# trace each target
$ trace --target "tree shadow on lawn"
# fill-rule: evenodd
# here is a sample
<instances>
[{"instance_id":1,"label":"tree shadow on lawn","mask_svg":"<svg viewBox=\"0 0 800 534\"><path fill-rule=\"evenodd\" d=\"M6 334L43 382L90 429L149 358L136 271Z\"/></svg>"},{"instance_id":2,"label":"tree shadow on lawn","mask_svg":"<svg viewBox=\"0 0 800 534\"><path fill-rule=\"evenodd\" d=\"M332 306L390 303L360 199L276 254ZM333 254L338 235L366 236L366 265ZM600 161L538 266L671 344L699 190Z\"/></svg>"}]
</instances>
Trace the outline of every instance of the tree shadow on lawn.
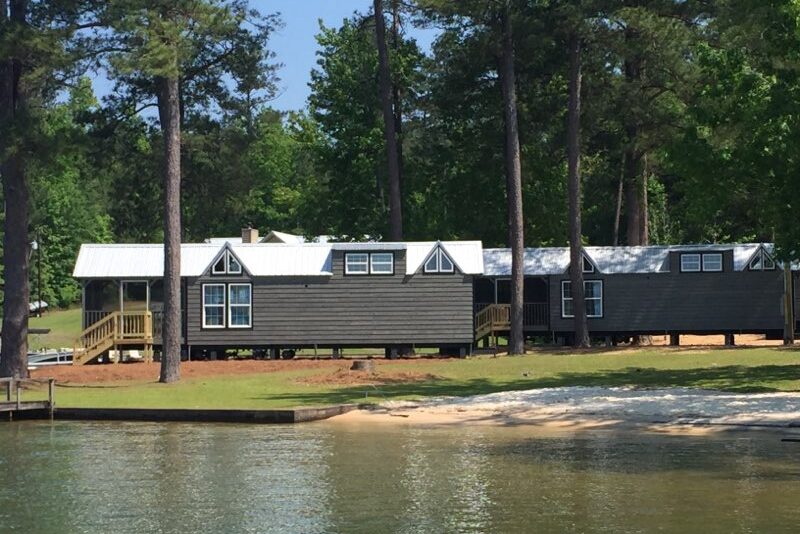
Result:
<instances>
[{"instance_id":1,"label":"tree shadow on lawn","mask_svg":"<svg viewBox=\"0 0 800 534\"><path fill-rule=\"evenodd\" d=\"M562 373L557 375L538 378L534 376L508 380L494 380L479 378L461 380L444 378L422 382L394 383L374 386L362 385L319 391L269 394L255 398L260 400L283 401L290 405L318 405L363 402L373 403L403 397L468 396L507 391L575 386L592 387L613 387L626 386L650 388L678 387L716 389L739 393L762 393L784 391L800 391L800 365L767 365L763 366L728 366L708 368L680 369L662 369L631 367L588 373ZM799 381L789 387L779 387L776 382Z\"/></svg>"}]
</instances>

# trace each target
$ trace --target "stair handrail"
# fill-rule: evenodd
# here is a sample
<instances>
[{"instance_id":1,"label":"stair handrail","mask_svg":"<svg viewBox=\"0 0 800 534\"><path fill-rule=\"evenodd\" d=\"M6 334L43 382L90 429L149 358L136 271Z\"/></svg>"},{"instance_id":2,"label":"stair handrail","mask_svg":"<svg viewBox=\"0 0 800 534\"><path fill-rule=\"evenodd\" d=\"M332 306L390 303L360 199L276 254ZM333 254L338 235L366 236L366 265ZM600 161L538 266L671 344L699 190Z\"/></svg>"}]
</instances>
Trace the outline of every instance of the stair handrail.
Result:
<instances>
[{"instance_id":1,"label":"stair handrail","mask_svg":"<svg viewBox=\"0 0 800 534\"><path fill-rule=\"evenodd\" d=\"M118 328L120 312L116 311L111 313L92 325L83 330L76 339L73 345L73 361L80 357L80 354L85 354L113 339Z\"/></svg>"}]
</instances>

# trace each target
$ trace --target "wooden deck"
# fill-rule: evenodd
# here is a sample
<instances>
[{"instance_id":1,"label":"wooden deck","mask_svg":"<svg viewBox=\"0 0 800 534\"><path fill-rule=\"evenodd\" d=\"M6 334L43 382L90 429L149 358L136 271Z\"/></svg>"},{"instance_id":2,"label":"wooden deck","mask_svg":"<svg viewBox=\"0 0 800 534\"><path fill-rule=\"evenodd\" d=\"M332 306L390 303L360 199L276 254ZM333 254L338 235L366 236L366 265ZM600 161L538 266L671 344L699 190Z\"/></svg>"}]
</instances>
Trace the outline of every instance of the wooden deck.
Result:
<instances>
[{"instance_id":1,"label":"wooden deck","mask_svg":"<svg viewBox=\"0 0 800 534\"><path fill-rule=\"evenodd\" d=\"M7 414L8 418L11 419L22 414L22 412L31 412L36 411L49 414L51 418L55 407L55 379L28 379L0 378L0 386L5 394L0 402L0 413ZM34 387L41 387L46 385L48 393L48 400L24 400L23 393L27 388Z\"/></svg>"}]
</instances>

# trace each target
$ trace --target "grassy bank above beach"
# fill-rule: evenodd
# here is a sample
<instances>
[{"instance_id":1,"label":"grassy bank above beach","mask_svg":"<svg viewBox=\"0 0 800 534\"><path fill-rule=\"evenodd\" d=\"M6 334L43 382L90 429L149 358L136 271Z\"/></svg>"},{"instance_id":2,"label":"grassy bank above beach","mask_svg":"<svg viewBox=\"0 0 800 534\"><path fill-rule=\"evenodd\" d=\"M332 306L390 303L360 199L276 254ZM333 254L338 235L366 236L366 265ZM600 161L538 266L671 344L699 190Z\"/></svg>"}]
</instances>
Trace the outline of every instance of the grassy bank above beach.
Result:
<instances>
[{"instance_id":1,"label":"grassy bank above beach","mask_svg":"<svg viewBox=\"0 0 800 534\"><path fill-rule=\"evenodd\" d=\"M348 360L246 361L188 362L182 365L183 380L171 385L157 384L158 364L141 363L41 369L34 372L35 377L53 376L58 380L57 405L74 407L221 408L262 409L325 405L356 402L378 402L391 399L413 399L442 395L465 396L495 392L549 387L584 386L683 387L705 388L747 393L778 391L800 391L800 350L776 348L659 348L596 350L578 353L567 350L542 350L520 357L478 357L467 359L416 359L396 361L377 360L375 373L352 372Z\"/></svg>"}]
</instances>

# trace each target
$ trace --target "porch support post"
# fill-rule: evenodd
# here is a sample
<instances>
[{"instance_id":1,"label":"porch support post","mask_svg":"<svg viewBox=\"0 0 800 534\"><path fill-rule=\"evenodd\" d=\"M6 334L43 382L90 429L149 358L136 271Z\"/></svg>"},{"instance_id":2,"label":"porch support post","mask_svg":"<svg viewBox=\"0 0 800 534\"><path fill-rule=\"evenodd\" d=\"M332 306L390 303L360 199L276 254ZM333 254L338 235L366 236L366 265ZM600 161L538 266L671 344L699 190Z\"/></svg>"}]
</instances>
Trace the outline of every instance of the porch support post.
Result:
<instances>
[{"instance_id":1,"label":"porch support post","mask_svg":"<svg viewBox=\"0 0 800 534\"><path fill-rule=\"evenodd\" d=\"M86 319L86 290L88 282L82 279L81 284L81 319L82 329L86 329L88 325Z\"/></svg>"},{"instance_id":2,"label":"porch support post","mask_svg":"<svg viewBox=\"0 0 800 534\"><path fill-rule=\"evenodd\" d=\"M680 334L678 333L674 333L670 334L670 345L673 346L679 346L680 344Z\"/></svg>"}]
</instances>

